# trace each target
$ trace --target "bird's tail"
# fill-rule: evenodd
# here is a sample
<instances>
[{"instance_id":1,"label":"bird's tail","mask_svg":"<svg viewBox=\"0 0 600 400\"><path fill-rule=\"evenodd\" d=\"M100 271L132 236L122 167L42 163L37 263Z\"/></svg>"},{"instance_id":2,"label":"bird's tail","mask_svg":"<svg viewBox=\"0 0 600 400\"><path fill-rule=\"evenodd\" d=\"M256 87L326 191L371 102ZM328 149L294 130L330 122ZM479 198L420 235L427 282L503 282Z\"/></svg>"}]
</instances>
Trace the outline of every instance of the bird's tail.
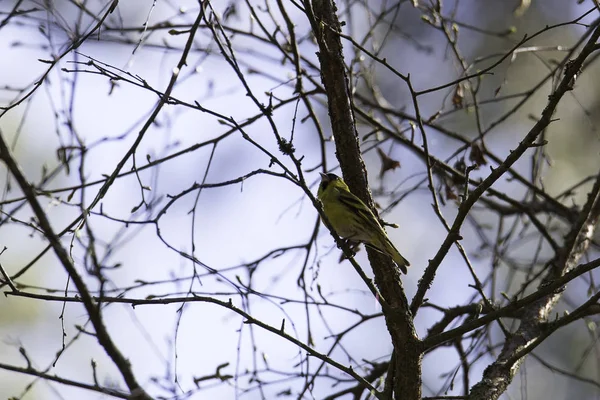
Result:
<instances>
[{"instance_id":1,"label":"bird's tail","mask_svg":"<svg viewBox=\"0 0 600 400\"><path fill-rule=\"evenodd\" d=\"M377 242L380 243L369 243L370 246L376 250L387 255L389 255L398 266L405 275L407 272L407 267L411 265L408 260L402 256L389 239L386 234L383 240Z\"/></svg>"}]
</instances>

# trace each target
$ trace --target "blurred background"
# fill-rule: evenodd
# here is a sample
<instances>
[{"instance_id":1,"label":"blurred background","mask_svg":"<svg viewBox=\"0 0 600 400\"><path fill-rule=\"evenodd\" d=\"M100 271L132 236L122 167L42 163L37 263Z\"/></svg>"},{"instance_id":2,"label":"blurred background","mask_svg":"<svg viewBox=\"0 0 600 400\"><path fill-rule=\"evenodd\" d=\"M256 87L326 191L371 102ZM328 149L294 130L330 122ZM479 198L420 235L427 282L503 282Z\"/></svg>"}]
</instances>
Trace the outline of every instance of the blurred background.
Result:
<instances>
[{"instance_id":1,"label":"blurred background","mask_svg":"<svg viewBox=\"0 0 600 400\"><path fill-rule=\"evenodd\" d=\"M301 173L309 190L316 194L319 171L339 173L324 95L320 91L317 51L303 7L292 1L206 2L205 17L196 29L197 1L120 2L110 14L110 1L1 1L0 8L0 128L58 233L93 293L125 298L162 299L207 296L229 302L265 323L284 331L360 373L389 357L392 346L377 303L332 240L303 188L281 175ZM584 38L587 26L599 16L591 1L445 1L436 20L435 4L404 1L337 2L345 33L356 41L343 40L357 110L356 119L370 185L384 220L400 225L387 233L412 266L403 282L409 300L428 261L435 255L447 232L434 212L423 158L421 133L414 127L415 110L409 88L395 72L409 76L415 91L429 90L493 66L485 75L418 96L420 114L426 125L429 153L453 166L462 159L480 165L469 177L482 179L515 147L537 120L561 72L556 67ZM177 302L161 305L105 304L104 319L114 340L131 363L140 383L152 396L167 398L253 399L299 397L321 399L352 384L348 377L330 367L309 385L306 379L322 365L295 345L252 324L227 309L207 302ZM27 367L77 381L124 389L120 375L94 337L85 311L79 304L0 295L0 363ZM570 207L583 204L589 178L600 169L598 121L598 67L594 57L588 64L542 138L549 143L513 169L546 191ZM580 322L553 334L523 365L506 398L600 399L597 335L593 321ZM502 218L482 205L461 232L473 269L484 278L494 269L486 288L494 301L518 292L531 269L549 260L553 254L521 217ZM1 265L25 292L75 296L75 288L39 231L21 191L2 164L0 178L2 217L0 228ZM479 301L468 267L454 247L447 256L427 297L431 304L447 307ZM0 368L0 397L27 399L98 399L103 395ZM460 360L454 348L443 347L425 356L423 376L425 396L462 394ZM469 351L471 385L478 381L504 339L495 325ZM461 189L439 176L435 176L442 215L452 223ZM282 54L292 54L285 17L294 24L308 104L296 90L296 65ZM500 180L493 188L523 202L530 200L530 189L513 178ZM586 284L572 284L557 311L570 310L588 297ZM442 316L433 308L423 308L416 320L420 337ZM119 175L82 224L76 222L115 170ZM564 224L550 217L543 220L559 241L565 233ZM484 136L486 165L469 158ZM376 148L401 165L381 174L382 160ZM277 136L293 144L295 160L280 151ZM183 69L177 69L192 31L195 35ZM370 277L371 273L364 250L355 257ZM95 272L90 248L104 269ZM403 142L378 127L377 122L396 132ZM159 98L169 89L172 99L162 106ZM357 48L362 45L392 70ZM260 108L272 107L270 121ZM86 37L78 47L69 49L74 41Z\"/></svg>"}]
</instances>

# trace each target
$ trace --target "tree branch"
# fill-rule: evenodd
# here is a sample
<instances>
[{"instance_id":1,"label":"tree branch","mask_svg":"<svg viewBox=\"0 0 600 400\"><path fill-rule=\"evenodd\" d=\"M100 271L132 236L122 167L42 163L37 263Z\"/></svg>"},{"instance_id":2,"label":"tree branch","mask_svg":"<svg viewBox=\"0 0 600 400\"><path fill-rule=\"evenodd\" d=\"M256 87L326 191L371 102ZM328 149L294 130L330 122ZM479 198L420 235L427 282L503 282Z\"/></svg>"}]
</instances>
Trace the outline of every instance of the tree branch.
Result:
<instances>
[{"instance_id":1,"label":"tree branch","mask_svg":"<svg viewBox=\"0 0 600 400\"><path fill-rule=\"evenodd\" d=\"M368 186L364 163L361 155L352 104L352 98L349 87L344 61L340 36L341 29L334 0L304 1L304 5L319 48L318 54L321 68L321 76L327 95L330 119L336 146L336 153L345 180L353 193L363 200L376 213ZM422 347L415 330L407 299L403 289L399 271L390 259L368 248L369 259L375 276L375 280L387 305L384 310L387 327L390 333L394 349L391 361L394 365L394 374L391 386L393 393L387 394L397 399L421 399L421 367Z\"/></svg>"}]
</instances>

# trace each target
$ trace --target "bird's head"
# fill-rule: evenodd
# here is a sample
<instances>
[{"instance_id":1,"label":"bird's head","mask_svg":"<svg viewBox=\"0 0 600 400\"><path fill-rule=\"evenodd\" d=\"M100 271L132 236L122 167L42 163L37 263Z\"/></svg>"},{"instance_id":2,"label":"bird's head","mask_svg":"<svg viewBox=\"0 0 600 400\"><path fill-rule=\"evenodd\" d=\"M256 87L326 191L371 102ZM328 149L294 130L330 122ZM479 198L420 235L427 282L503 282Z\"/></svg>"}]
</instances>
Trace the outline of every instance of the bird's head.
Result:
<instances>
[{"instance_id":1,"label":"bird's head","mask_svg":"<svg viewBox=\"0 0 600 400\"><path fill-rule=\"evenodd\" d=\"M324 191L331 182L335 182L336 180L340 180L342 179L338 176L332 173L320 173L321 177L320 190Z\"/></svg>"},{"instance_id":2,"label":"bird's head","mask_svg":"<svg viewBox=\"0 0 600 400\"><path fill-rule=\"evenodd\" d=\"M321 177L321 182L319 188L318 193L321 194L331 187L335 187L344 190L348 190L347 186L342 179L338 176L332 173L320 173Z\"/></svg>"}]
</instances>

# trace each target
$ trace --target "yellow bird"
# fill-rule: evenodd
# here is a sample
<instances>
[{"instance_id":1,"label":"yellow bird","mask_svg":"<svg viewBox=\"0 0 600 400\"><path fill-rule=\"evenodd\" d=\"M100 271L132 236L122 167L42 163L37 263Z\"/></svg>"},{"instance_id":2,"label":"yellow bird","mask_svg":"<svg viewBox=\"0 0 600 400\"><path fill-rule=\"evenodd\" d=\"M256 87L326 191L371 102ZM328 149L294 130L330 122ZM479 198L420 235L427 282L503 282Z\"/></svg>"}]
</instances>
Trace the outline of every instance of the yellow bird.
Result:
<instances>
[{"instance_id":1,"label":"yellow bird","mask_svg":"<svg viewBox=\"0 0 600 400\"><path fill-rule=\"evenodd\" d=\"M410 264L399 252L389 239L382 226L371 210L356 196L352 193L342 179L336 175L331 173L325 174L321 173L321 181L317 196L322 203L324 212L333 228L339 236L350 241L361 242L379 252L390 256L403 273L407 274L407 268Z\"/></svg>"}]
</instances>

